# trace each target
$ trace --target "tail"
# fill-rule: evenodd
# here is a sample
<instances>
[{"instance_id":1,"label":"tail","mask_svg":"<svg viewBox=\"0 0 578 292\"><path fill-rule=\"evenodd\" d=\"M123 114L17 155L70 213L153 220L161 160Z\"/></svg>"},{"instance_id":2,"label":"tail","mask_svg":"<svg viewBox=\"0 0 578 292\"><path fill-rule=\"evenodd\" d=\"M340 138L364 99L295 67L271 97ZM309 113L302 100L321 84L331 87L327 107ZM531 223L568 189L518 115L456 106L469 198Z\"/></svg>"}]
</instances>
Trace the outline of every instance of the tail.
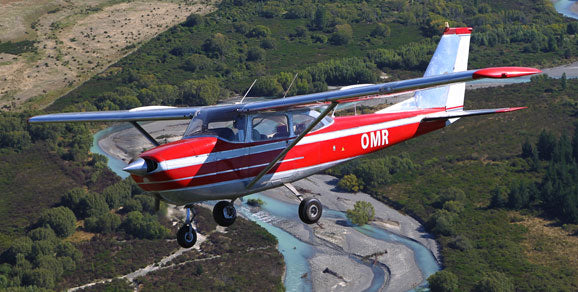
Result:
<instances>
[{"instance_id":1,"label":"tail","mask_svg":"<svg viewBox=\"0 0 578 292\"><path fill-rule=\"evenodd\" d=\"M467 71L467 66L469 54L470 35L472 29L467 27L455 28L446 27L444 33L432 58L424 75L427 76L439 75L454 72ZM465 83L457 83L441 87L419 91L415 95L416 104L418 108L444 108L448 111L463 109L465 90Z\"/></svg>"},{"instance_id":2,"label":"tail","mask_svg":"<svg viewBox=\"0 0 578 292\"><path fill-rule=\"evenodd\" d=\"M469 52L470 36L472 29L468 27L452 28L447 26L423 77L441 75L453 72L467 71L467 67ZM465 83L457 83L449 85L415 92L414 97L379 111L378 113L431 108L443 108L447 111L458 110L462 110L464 101L465 89Z\"/></svg>"}]
</instances>

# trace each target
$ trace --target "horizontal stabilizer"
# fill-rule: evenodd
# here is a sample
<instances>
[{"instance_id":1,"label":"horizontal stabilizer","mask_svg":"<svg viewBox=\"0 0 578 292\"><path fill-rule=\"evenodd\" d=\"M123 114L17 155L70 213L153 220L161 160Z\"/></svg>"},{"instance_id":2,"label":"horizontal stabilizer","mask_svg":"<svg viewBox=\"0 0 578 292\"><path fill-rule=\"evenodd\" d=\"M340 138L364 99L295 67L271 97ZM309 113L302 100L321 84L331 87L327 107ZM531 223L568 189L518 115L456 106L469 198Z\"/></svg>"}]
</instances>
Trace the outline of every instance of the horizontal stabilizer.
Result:
<instances>
[{"instance_id":1,"label":"horizontal stabilizer","mask_svg":"<svg viewBox=\"0 0 578 292\"><path fill-rule=\"evenodd\" d=\"M468 110L464 110L444 112L440 112L427 115L424 117L423 121L442 120L456 118L471 116L486 115L491 114L511 112L527 108L525 107L515 107L513 108L508 108L488 109Z\"/></svg>"}]
</instances>

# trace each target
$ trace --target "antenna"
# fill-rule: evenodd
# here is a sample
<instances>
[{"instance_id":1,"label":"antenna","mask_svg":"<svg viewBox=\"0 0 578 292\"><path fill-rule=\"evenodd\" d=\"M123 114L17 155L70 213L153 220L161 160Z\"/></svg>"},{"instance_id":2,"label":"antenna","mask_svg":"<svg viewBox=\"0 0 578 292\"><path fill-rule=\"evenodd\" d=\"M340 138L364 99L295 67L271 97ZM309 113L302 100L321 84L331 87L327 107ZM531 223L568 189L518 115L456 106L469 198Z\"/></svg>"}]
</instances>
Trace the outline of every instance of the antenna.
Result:
<instances>
[{"instance_id":1,"label":"antenna","mask_svg":"<svg viewBox=\"0 0 578 292\"><path fill-rule=\"evenodd\" d=\"M283 98L285 98L288 93L290 90L292 86L298 75L298 73L296 73L293 79L288 88L284 94Z\"/></svg>"},{"instance_id":2,"label":"antenna","mask_svg":"<svg viewBox=\"0 0 578 292\"><path fill-rule=\"evenodd\" d=\"M241 104L252 88L257 81L257 79L255 79L249 88L246 92L244 96L243 97L240 102L237 103L240 104Z\"/></svg>"}]
</instances>

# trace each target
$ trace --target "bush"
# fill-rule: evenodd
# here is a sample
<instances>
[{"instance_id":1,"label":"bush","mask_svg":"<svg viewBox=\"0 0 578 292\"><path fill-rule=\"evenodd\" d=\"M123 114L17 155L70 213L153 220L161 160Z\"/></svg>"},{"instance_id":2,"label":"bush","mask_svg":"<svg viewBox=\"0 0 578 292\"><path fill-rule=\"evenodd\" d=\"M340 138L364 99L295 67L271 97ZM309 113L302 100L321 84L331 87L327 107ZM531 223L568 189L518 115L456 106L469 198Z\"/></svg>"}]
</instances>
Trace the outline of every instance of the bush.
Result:
<instances>
[{"instance_id":1,"label":"bush","mask_svg":"<svg viewBox=\"0 0 578 292\"><path fill-rule=\"evenodd\" d=\"M337 185L339 188L350 192L357 192L363 189L363 182L358 179L354 174L347 174L349 175L345 175L342 179L340 179Z\"/></svg>"},{"instance_id":2,"label":"bush","mask_svg":"<svg viewBox=\"0 0 578 292\"><path fill-rule=\"evenodd\" d=\"M258 61L262 60L265 54L265 53L264 49L252 47L254 48L250 48L247 53L247 61Z\"/></svg>"},{"instance_id":3,"label":"bush","mask_svg":"<svg viewBox=\"0 0 578 292\"><path fill-rule=\"evenodd\" d=\"M252 198L247 200L247 205L255 207L259 207L264 205L266 203L262 200L260 199L256 199Z\"/></svg>"},{"instance_id":4,"label":"bush","mask_svg":"<svg viewBox=\"0 0 578 292\"><path fill-rule=\"evenodd\" d=\"M357 201L355 204L353 209L347 211L347 218L353 223L359 226L367 224L370 221L374 219L375 211L373 206L371 203L364 201Z\"/></svg>"},{"instance_id":5,"label":"bush","mask_svg":"<svg viewBox=\"0 0 578 292\"><path fill-rule=\"evenodd\" d=\"M121 219L119 215L110 213L106 213L99 216L90 217L85 220L85 228L92 232L105 233L109 233L113 232L117 230L121 223Z\"/></svg>"},{"instance_id":6,"label":"bush","mask_svg":"<svg viewBox=\"0 0 578 292\"><path fill-rule=\"evenodd\" d=\"M476 284L472 290L472 292L489 292L487 291L496 292L510 292L514 291L514 286L512 282L508 277L503 274L499 272L492 271L487 274L479 281Z\"/></svg>"},{"instance_id":7,"label":"bush","mask_svg":"<svg viewBox=\"0 0 578 292\"><path fill-rule=\"evenodd\" d=\"M46 240L52 240L56 239L56 235L54 231L50 228L45 227L41 227L30 231L28 235L33 241Z\"/></svg>"},{"instance_id":8,"label":"bush","mask_svg":"<svg viewBox=\"0 0 578 292\"><path fill-rule=\"evenodd\" d=\"M451 292L458 291L458 277L450 271L443 270L439 271L432 275L427 279L432 292Z\"/></svg>"},{"instance_id":9,"label":"bush","mask_svg":"<svg viewBox=\"0 0 578 292\"><path fill-rule=\"evenodd\" d=\"M196 26L201 25L204 23L204 18L203 16L198 14L193 13L191 14L190 14L182 25L186 27L192 27Z\"/></svg>"},{"instance_id":10,"label":"bush","mask_svg":"<svg viewBox=\"0 0 578 292\"><path fill-rule=\"evenodd\" d=\"M60 237L67 237L73 234L76 228L76 218L73 212L69 208L61 206L62 207L52 208L44 211L41 216L39 220L40 225L49 227Z\"/></svg>"},{"instance_id":11,"label":"bush","mask_svg":"<svg viewBox=\"0 0 578 292\"><path fill-rule=\"evenodd\" d=\"M124 229L127 233L139 238L154 239L158 239L165 238L169 234L169 230L160 224L155 216L147 214L143 215L142 212L134 211L127 214L126 218L122 225Z\"/></svg>"},{"instance_id":12,"label":"bush","mask_svg":"<svg viewBox=\"0 0 578 292\"><path fill-rule=\"evenodd\" d=\"M86 218L103 214L109 212L109 206L105 199L103 195L90 193L84 197L80 199L77 210L77 215L81 218Z\"/></svg>"}]
</instances>

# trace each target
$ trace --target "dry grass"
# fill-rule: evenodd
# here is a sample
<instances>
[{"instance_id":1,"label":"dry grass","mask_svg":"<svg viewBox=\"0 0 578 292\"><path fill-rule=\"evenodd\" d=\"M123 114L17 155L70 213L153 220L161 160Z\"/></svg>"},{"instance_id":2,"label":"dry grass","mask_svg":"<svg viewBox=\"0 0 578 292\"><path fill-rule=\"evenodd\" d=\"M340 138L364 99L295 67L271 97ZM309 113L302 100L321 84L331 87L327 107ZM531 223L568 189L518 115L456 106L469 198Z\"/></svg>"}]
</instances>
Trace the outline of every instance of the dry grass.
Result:
<instances>
[{"instance_id":1,"label":"dry grass","mask_svg":"<svg viewBox=\"0 0 578 292\"><path fill-rule=\"evenodd\" d=\"M0 55L0 107L7 109L17 108L25 102L31 100L34 108L47 106L54 100L100 72L153 37L182 21L192 13L206 14L214 9L214 5L198 2L176 3L180 1L154 0L145 0L134 2L112 4L109 0L70 1L50 0L33 1L33 6L30 0L10 1L0 0L0 32L11 32L4 35L0 33L0 40L16 40L26 38L36 40L38 53L19 56L4 54ZM31 33L27 31L33 22L35 30Z\"/></svg>"},{"instance_id":2,"label":"dry grass","mask_svg":"<svg viewBox=\"0 0 578 292\"><path fill-rule=\"evenodd\" d=\"M511 215L520 218L524 220L517 223L522 225L528 228L528 233L526 238L523 243L527 255L530 261L536 264L554 268L567 267L572 267L578 270L578 237L573 236L560 227L556 226L556 222L539 218L527 216L523 216L513 212Z\"/></svg>"}]
</instances>

